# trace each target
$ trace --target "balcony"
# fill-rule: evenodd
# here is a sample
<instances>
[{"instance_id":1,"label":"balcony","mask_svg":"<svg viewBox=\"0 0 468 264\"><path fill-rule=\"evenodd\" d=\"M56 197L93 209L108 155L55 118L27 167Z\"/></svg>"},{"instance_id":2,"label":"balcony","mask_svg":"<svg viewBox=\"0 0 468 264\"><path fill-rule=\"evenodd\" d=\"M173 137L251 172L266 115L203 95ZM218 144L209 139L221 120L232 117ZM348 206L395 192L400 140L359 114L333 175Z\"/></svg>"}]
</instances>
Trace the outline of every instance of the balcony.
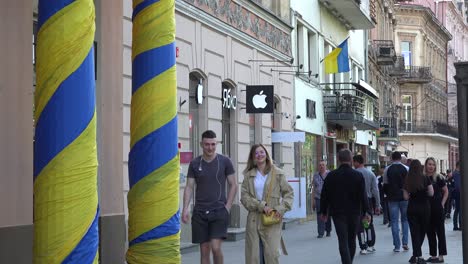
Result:
<instances>
[{"instance_id":1,"label":"balcony","mask_svg":"<svg viewBox=\"0 0 468 264\"><path fill-rule=\"evenodd\" d=\"M376 58L377 60L377 64L382 65L394 65L396 61L397 58L395 52L394 45L392 40L374 40L373 43L372 47L375 53Z\"/></svg>"},{"instance_id":2,"label":"balcony","mask_svg":"<svg viewBox=\"0 0 468 264\"><path fill-rule=\"evenodd\" d=\"M401 120L398 130L400 133L409 134L439 134L444 136L453 138L458 139L458 129L452 126L445 122L437 121L422 121L410 122L405 120Z\"/></svg>"},{"instance_id":3,"label":"balcony","mask_svg":"<svg viewBox=\"0 0 468 264\"><path fill-rule=\"evenodd\" d=\"M398 141L397 120L397 118L391 117L383 117L379 119L380 123L380 133L379 140L382 141Z\"/></svg>"},{"instance_id":4,"label":"balcony","mask_svg":"<svg viewBox=\"0 0 468 264\"><path fill-rule=\"evenodd\" d=\"M398 76L398 83L430 83L432 80L431 68L430 67L418 66L405 66L404 69L394 69L399 71L397 75L395 76Z\"/></svg>"},{"instance_id":5,"label":"balcony","mask_svg":"<svg viewBox=\"0 0 468 264\"><path fill-rule=\"evenodd\" d=\"M390 76L398 77L399 76L403 76L405 72L405 65L404 58L401 56L396 56L395 60L392 66L387 68Z\"/></svg>"},{"instance_id":6,"label":"balcony","mask_svg":"<svg viewBox=\"0 0 468 264\"><path fill-rule=\"evenodd\" d=\"M329 92L324 92L323 101L326 121L332 124L336 124L348 129L367 130L375 130L379 128L378 107L378 95L373 88L364 82L360 81L359 83L334 83L335 89ZM353 87L351 88L344 88L346 87Z\"/></svg>"},{"instance_id":7,"label":"balcony","mask_svg":"<svg viewBox=\"0 0 468 264\"><path fill-rule=\"evenodd\" d=\"M368 14L361 8L361 0L319 0L322 4L350 30L359 29L371 29L375 26Z\"/></svg>"}]
</instances>

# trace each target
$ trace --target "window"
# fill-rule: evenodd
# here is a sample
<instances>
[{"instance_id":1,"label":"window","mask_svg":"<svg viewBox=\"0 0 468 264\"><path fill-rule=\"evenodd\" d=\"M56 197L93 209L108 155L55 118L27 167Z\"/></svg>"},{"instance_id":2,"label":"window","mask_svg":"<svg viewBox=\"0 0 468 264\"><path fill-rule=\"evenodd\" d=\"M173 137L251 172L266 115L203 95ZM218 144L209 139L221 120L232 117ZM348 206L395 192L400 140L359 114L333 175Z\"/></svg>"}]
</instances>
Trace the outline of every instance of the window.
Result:
<instances>
[{"instance_id":1,"label":"window","mask_svg":"<svg viewBox=\"0 0 468 264\"><path fill-rule=\"evenodd\" d=\"M258 4L280 18L286 21L289 21L290 17L290 1L288 0L251 0L254 2Z\"/></svg>"},{"instance_id":2,"label":"window","mask_svg":"<svg viewBox=\"0 0 468 264\"><path fill-rule=\"evenodd\" d=\"M222 121L221 119L222 125L222 152L223 154L228 156L232 156L231 149L231 128L232 130L231 122L231 118L234 113L235 110L231 109L233 108L222 107ZM233 96L235 95L234 90L235 92L235 87L233 87L230 83L226 82L222 82L222 90L224 91L225 89L230 91L230 95Z\"/></svg>"},{"instance_id":3,"label":"window","mask_svg":"<svg viewBox=\"0 0 468 264\"><path fill-rule=\"evenodd\" d=\"M296 32L297 34L297 66L303 65L302 69L298 67L296 70L300 72L304 72L306 73L310 71L311 75L310 76L306 75L301 76L314 77L317 72L318 74L318 65L317 46L317 42L316 33L308 30L306 27L299 23L298 23Z\"/></svg>"},{"instance_id":4,"label":"window","mask_svg":"<svg viewBox=\"0 0 468 264\"><path fill-rule=\"evenodd\" d=\"M412 64L412 60L411 43L412 42L404 41L402 42L401 43L401 52L404 59L404 61L405 69L409 69Z\"/></svg>"},{"instance_id":5,"label":"window","mask_svg":"<svg viewBox=\"0 0 468 264\"><path fill-rule=\"evenodd\" d=\"M403 125L403 131L406 131L411 132L412 130L412 96L408 95L402 95L403 115L403 121L402 119Z\"/></svg>"},{"instance_id":6,"label":"window","mask_svg":"<svg viewBox=\"0 0 468 264\"><path fill-rule=\"evenodd\" d=\"M200 150L199 143L201 139L200 124L201 119L200 114L202 107L197 101L197 91L203 87L203 79L196 73L190 73L189 77L190 81L189 92L189 128L190 148L193 153L193 157L200 155Z\"/></svg>"}]
</instances>

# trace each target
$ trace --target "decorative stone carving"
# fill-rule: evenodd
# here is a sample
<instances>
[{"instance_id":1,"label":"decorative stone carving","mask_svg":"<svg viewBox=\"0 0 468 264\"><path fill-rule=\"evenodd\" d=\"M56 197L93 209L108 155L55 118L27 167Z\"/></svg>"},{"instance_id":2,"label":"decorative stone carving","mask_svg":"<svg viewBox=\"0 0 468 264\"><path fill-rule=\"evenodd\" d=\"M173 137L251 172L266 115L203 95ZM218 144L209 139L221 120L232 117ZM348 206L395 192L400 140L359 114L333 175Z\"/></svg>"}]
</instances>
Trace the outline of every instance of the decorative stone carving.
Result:
<instances>
[{"instance_id":1,"label":"decorative stone carving","mask_svg":"<svg viewBox=\"0 0 468 264\"><path fill-rule=\"evenodd\" d=\"M291 56L291 37L290 32L285 32L243 7L241 5L230 0L182 0L198 8L241 31L251 36L273 48L287 55Z\"/></svg>"}]
</instances>

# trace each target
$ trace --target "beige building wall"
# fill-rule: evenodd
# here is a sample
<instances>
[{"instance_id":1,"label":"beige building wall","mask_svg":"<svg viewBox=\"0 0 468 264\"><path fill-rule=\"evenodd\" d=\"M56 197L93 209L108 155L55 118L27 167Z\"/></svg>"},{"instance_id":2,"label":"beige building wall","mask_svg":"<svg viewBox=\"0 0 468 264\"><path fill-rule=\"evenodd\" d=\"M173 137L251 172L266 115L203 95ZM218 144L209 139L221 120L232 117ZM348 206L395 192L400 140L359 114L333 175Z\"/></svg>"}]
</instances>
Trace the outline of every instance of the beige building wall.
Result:
<instances>
[{"instance_id":1,"label":"beige building wall","mask_svg":"<svg viewBox=\"0 0 468 264\"><path fill-rule=\"evenodd\" d=\"M32 56L32 21L31 16L33 12L32 2L27 0L20 0L16 1L0 1L0 34L3 38L0 42L0 124L2 124L0 131L0 182L0 263L32 263L33 213L33 107L33 79Z\"/></svg>"},{"instance_id":2,"label":"beige building wall","mask_svg":"<svg viewBox=\"0 0 468 264\"><path fill-rule=\"evenodd\" d=\"M448 169L448 162L449 158L448 153L448 140L441 137L437 137L434 135L421 136L401 136L400 138L401 144L398 149L398 151L409 152L409 158L417 159L424 164L425 160L429 157L434 157L437 162L437 172L444 172Z\"/></svg>"}]
</instances>

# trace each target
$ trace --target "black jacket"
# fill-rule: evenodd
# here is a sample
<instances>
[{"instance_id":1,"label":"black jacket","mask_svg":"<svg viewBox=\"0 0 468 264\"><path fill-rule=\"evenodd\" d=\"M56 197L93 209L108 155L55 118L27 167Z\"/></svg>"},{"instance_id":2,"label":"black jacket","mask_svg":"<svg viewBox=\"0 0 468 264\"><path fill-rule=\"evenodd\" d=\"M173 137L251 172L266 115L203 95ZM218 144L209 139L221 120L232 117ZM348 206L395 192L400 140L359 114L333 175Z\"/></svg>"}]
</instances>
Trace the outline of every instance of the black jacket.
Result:
<instances>
[{"instance_id":1,"label":"black jacket","mask_svg":"<svg viewBox=\"0 0 468 264\"><path fill-rule=\"evenodd\" d=\"M387 200L392 201L404 201L403 192L403 187L408 171L406 167L400 163L396 163L390 165L386 170L387 181L384 185L384 191L387 196Z\"/></svg>"},{"instance_id":2,"label":"black jacket","mask_svg":"<svg viewBox=\"0 0 468 264\"><path fill-rule=\"evenodd\" d=\"M326 178L322 190L320 203L321 214L327 214L332 216L337 215L363 215L369 211L368 199L365 187L365 181L363 175L359 172L355 170L348 164L342 164L339 168L329 173Z\"/></svg>"}]
</instances>

